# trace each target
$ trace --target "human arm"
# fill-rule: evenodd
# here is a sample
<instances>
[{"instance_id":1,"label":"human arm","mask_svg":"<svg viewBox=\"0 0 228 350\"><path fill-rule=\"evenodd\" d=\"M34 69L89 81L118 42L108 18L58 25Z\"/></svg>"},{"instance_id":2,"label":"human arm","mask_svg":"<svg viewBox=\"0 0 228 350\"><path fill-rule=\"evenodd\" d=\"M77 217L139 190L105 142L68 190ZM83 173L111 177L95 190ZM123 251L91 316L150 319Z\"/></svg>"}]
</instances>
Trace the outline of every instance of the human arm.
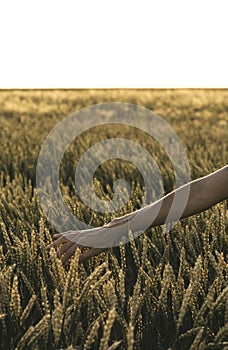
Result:
<instances>
[{"instance_id":1,"label":"human arm","mask_svg":"<svg viewBox=\"0 0 228 350\"><path fill-rule=\"evenodd\" d=\"M92 247L81 256L81 260L98 254L105 249L99 247L99 242L105 242L107 248L107 241L112 247L114 241L118 241L123 235L127 235L129 227L133 233L147 228L157 226L196 214L209 208L217 203L222 201L228 198L228 165L214 172L184 185L168 194L155 202L144 207L138 210L121 217L113 219L110 223L100 228L96 228L88 230L65 233L54 235L57 240L47 247L53 247L63 243L62 247L58 251L58 256L62 258L63 262L67 261L71 255L73 255L78 242L83 245ZM187 203L183 209L183 199L186 195L188 192ZM177 199L176 204L172 206L175 196Z\"/></svg>"},{"instance_id":2,"label":"human arm","mask_svg":"<svg viewBox=\"0 0 228 350\"><path fill-rule=\"evenodd\" d=\"M130 221L137 213L140 213L140 221L135 226L130 228L134 231L136 231L142 227L141 219L146 225L158 210L159 206L160 209L155 219L148 227L155 227L164 224L170 211L175 195L179 197L179 201L178 206L174 207L172 218L171 216L168 222L170 222L193 215L208 209L214 205L228 198L228 164L222 168L208 175L190 182L171 192L160 199L136 211L119 218L115 218L110 222L109 227L115 227ZM186 194L187 189L189 192L187 202L182 214L179 218L180 208L182 204L181 200Z\"/></svg>"}]
</instances>

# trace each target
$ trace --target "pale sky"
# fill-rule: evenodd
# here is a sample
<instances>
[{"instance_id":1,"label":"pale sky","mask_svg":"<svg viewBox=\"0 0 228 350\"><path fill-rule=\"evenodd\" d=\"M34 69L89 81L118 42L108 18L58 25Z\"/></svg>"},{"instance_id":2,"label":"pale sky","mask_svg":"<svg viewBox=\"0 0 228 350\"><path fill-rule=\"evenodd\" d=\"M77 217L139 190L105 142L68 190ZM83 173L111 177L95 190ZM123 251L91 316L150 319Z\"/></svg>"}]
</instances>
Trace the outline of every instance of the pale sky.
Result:
<instances>
[{"instance_id":1,"label":"pale sky","mask_svg":"<svg viewBox=\"0 0 228 350\"><path fill-rule=\"evenodd\" d=\"M179 0L133 1L117 0L113 1L103 0L59 1L45 0L34 1L16 0L1 0L0 5L0 88L107 88L136 87L140 88L193 87L228 87L228 22L227 18L228 2L224 0L193 0L187 1Z\"/></svg>"}]
</instances>

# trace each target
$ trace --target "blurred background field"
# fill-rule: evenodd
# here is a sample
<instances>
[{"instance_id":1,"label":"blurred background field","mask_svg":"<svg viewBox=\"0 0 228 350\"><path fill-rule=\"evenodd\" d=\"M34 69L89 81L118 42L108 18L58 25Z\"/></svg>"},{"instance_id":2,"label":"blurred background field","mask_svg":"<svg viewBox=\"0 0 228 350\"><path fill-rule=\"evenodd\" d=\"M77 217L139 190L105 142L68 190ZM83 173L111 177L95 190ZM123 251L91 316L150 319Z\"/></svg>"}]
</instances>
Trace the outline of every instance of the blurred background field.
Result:
<instances>
[{"instance_id":1,"label":"blurred background field","mask_svg":"<svg viewBox=\"0 0 228 350\"><path fill-rule=\"evenodd\" d=\"M99 103L116 101L132 103L146 107L162 117L172 126L182 143L188 156L192 179L205 175L227 164L228 108L228 90L137 90L133 89L100 90L0 90L0 269L0 349L129 349L224 349L228 344L228 296L226 252L228 251L226 202L219 204L205 212L180 221L170 233L163 233L161 228L148 229L146 233L124 246L110 250L82 264L78 263L78 253L64 268L54 254L51 265L47 263L45 245L52 241L53 228L44 216L38 202L35 186L36 163L42 143L55 125L67 115L87 106ZM74 173L77 162L86 150L98 141L111 137L121 137L136 141L154 155L162 174L166 193L173 189L174 179L171 164L163 149L144 134L118 126L114 128L97 127L82 134L68 149L61 165L61 187L63 195L72 212L85 222L97 226L110 220L112 216L94 212L81 203L74 186ZM101 165L95 174L95 185L98 196L107 199L113 196L112 183L119 178L125 178L131 186L131 196L126 206L116 216L140 208L143 196L143 182L137 170L132 164L118 160L111 160Z\"/></svg>"}]
</instances>

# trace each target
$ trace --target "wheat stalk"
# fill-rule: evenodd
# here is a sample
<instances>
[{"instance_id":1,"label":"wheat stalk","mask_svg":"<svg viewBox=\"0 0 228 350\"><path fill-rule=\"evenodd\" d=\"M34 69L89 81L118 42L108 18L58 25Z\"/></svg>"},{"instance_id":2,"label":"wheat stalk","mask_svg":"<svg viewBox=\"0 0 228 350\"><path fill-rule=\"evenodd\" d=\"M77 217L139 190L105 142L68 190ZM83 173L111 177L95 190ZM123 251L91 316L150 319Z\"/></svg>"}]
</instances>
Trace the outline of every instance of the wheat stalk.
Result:
<instances>
[{"instance_id":1,"label":"wheat stalk","mask_svg":"<svg viewBox=\"0 0 228 350\"><path fill-rule=\"evenodd\" d=\"M116 317L116 313L115 308L114 306L109 312L108 317L104 326L103 335L102 339L101 340L99 350L106 350L108 347L108 343L110 335L111 330Z\"/></svg>"},{"instance_id":2,"label":"wheat stalk","mask_svg":"<svg viewBox=\"0 0 228 350\"><path fill-rule=\"evenodd\" d=\"M186 289L179 313L179 314L176 326L178 332L186 312L193 290L194 286L193 287L193 283L190 282L187 289Z\"/></svg>"},{"instance_id":3,"label":"wheat stalk","mask_svg":"<svg viewBox=\"0 0 228 350\"><path fill-rule=\"evenodd\" d=\"M36 295L33 294L29 300L28 303L23 311L22 316L21 314L20 322L22 326L28 318L34 305L37 298Z\"/></svg>"},{"instance_id":4,"label":"wheat stalk","mask_svg":"<svg viewBox=\"0 0 228 350\"><path fill-rule=\"evenodd\" d=\"M88 335L84 345L83 344L83 349L86 350L90 350L92 345L95 340L97 336L97 332L100 326L100 317L98 317L94 322L92 325L92 327L90 329L89 335Z\"/></svg>"},{"instance_id":5,"label":"wheat stalk","mask_svg":"<svg viewBox=\"0 0 228 350\"><path fill-rule=\"evenodd\" d=\"M11 293L10 306L10 310L12 314L12 316L16 318L16 319L20 319L19 318L21 314L21 299L20 294L18 288L18 276L15 274L13 281L13 283Z\"/></svg>"},{"instance_id":6,"label":"wheat stalk","mask_svg":"<svg viewBox=\"0 0 228 350\"><path fill-rule=\"evenodd\" d=\"M134 342L134 325L133 327L132 323L129 323L128 329L126 337L127 337L127 350L133 350Z\"/></svg>"}]
</instances>

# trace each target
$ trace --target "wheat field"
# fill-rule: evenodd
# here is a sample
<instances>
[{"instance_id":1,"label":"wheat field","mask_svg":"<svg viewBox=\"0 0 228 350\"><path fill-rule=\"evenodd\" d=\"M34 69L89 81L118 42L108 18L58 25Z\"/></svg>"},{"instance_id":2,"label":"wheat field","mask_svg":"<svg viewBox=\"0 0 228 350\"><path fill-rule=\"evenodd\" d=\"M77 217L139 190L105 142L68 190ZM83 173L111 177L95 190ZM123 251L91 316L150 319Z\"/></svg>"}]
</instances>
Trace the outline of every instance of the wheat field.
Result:
<instances>
[{"instance_id":1,"label":"wheat field","mask_svg":"<svg viewBox=\"0 0 228 350\"><path fill-rule=\"evenodd\" d=\"M192 179L203 176L227 164L228 90L118 90L0 90L0 288L0 349L32 349L125 350L228 349L228 267L226 254L228 250L227 225L227 202L223 202L204 212L182 220L169 232L163 232L161 227L148 229L135 240L131 239L129 243L111 249L83 263L79 263L80 249L64 267L52 248L51 252L52 260L48 264L45 246L53 240L52 236L55 231L44 215L38 200L36 188L36 163L42 143L55 125L67 115L86 106L104 102L118 101L131 103L146 107L163 117L174 129L182 143L188 156ZM144 134L117 126L113 128L99 128L86 132L78 137L77 144L72 144L61 163L60 182L62 193L69 209L82 220L95 226L103 225L111 219L111 215L94 212L80 201L74 186L74 175L75 167L83 152L97 142L110 137L120 137L138 141L148 151L153 152L162 174L166 194L173 189L173 169L163 149ZM143 197L143 183L137 169L129 163L115 159L105 162L96 170L94 182L99 198L112 198L114 179L125 178L131 184L131 195L126 206L113 216L118 216L140 208Z\"/></svg>"}]
</instances>

